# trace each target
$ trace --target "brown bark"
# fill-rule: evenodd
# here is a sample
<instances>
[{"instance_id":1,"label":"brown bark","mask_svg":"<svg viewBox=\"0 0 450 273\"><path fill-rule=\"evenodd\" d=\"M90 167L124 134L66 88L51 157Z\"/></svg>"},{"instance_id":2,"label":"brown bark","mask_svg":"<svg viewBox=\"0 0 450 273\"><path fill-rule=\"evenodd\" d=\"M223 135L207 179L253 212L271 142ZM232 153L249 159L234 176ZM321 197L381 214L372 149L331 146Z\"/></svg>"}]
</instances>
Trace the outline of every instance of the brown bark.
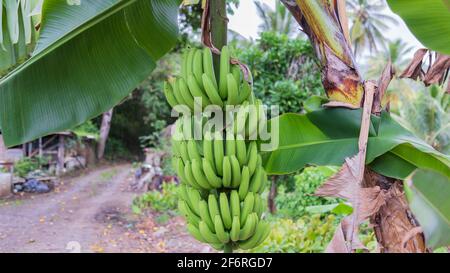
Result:
<instances>
[{"instance_id":1,"label":"brown bark","mask_svg":"<svg viewBox=\"0 0 450 273\"><path fill-rule=\"evenodd\" d=\"M64 136L65 135L61 134L59 136L58 150L57 157L57 164L56 175L58 176L62 175L64 168L65 149Z\"/></svg>"},{"instance_id":2,"label":"brown bark","mask_svg":"<svg viewBox=\"0 0 450 273\"><path fill-rule=\"evenodd\" d=\"M5 160L6 158L6 147L3 140L3 136L0 133L0 161Z\"/></svg>"},{"instance_id":3,"label":"brown bark","mask_svg":"<svg viewBox=\"0 0 450 273\"><path fill-rule=\"evenodd\" d=\"M364 92L364 83L357 68L352 51L346 37L346 31L344 31L346 16L342 9L342 1L334 0L281 0L292 14L309 38L322 65L322 82L329 98L337 105L352 105L360 108ZM404 196L401 181L388 178L367 170L365 174L365 187L379 186L380 188L389 190L389 199L371 219L373 223L378 241L382 252L426 252L423 234L417 233L418 225L408 207L407 201ZM378 83L380 87L375 95L375 110L380 110L381 94L386 86ZM389 70L385 70L381 83L389 79ZM411 237L404 245L403 241Z\"/></svg>"},{"instance_id":4,"label":"brown bark","mask_svg":"<svg viewBox=\"0 0 450 273\"><path fill-rule=\"evenodd\" d=\"M111 109L103 114L101 127L100 130L100 135L97 150L97 156L99 160L103 159L105 151L107 139L108 139L111 123L113 113L113 109Z\"/></svg>"},{"instance_id":5,"label":"brown bark","mask_svg":"<svg viewBox=\"0 0 450 273\"><path fill-rule=\"evenodd\" d=\"M386 204L382 206L378 212L370 218L370 222L373 226L377 240L380 245L380 251L386 253L422 253L427 251L424 241L423 233L420 232L419 225L409 208L407 201L404 194L402 181L382 176L366 168L364 186L369 187L378 186L389 193L386 200Z\"/></svg>"},{"instance_id":6,"label":"brown bark","mask_svg":"<svg viewBox=\"0 0 450 273\"><path fill-rule=\"evenodd\" d=\"M272 176L271 186L270 191L268 197L268 204L269 210L271 214L275 214L276 210L275 198L276 198L277 193L277 189L276 184L277 176Z\"/></svg>"}]
</instances>

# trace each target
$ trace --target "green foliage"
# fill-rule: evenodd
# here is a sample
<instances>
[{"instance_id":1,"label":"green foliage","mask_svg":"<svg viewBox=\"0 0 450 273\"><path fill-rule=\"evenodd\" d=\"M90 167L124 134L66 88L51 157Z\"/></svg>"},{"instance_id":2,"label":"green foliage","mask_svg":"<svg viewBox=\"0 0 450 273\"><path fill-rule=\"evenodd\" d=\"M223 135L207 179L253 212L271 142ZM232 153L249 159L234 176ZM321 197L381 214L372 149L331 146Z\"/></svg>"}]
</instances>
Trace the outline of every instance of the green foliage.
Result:
<instances>
[{"instance_id":1,"label":"green foliage","mask_svg":"<svg viewBox=\"0 0 450 273\"><path fill-rule=\"evenodd\" d=\"M310 167L306 168L299 174L295 176L295 186L293 191L287 191L285 185L280 185L278 188L278 193L275 200L277 208L277 215L283 217L298 218L304 216L307 212L308 207L313 206L332 204L339 202L337 198L326 198L314 196L313 195L316 189L331 176L337 171L337 168L324 166L319 167Z\"/></svg>"},{"instance_id":2,"label":"green foliage","mask_svg":"<svg viewBox=\"0 0 450 273\"><path fill-rule=\"evenodd\" d=\"M109 136L107 143L106 141L105 154L105 158L108 160L113 161L128 160L135 159L133 155L128 148L127 148L122 140L115 137Z\"/></svg>"},{"instance_id":3,"label":"green foliage","mask_svg":"<svg viewBox=\"0 0 450 273\"><path fill-rule=\"evenodd\" d=\"M407 198L410 203L410 207L424 231L427 246L434 248L450 245L450 200L449 196L450 188L450 179L436 172L419 168L405 184L405 190Z\"/></svg>"},{"instance_id":4,"label":"green foliage","mask_svg":"<svg viewBox=\"0 0 450 273\"><path fill-rule=\"evenodd\" d=\"M98 140L99 136L99 128L94 124L92 120L89 120L71 130L78 138L88 137L93 139Z\"/></svg>"},{"instance_id":5,"label":"green foliage","mask_svg":"<svg viewBox=\"0 0 450 273\"><path fill-rule=\"evenodd\" d=\"M337 221L335 215L329 215L322 219L321 215L316 215L309 217L304 217L296 220L288 219L275 219L271 222L272 228L270 236L259 246L251 251L253 252L260 253L314 253L323 252L329 242L332 238Z\"/></svg>"},{"instance_id":6,"label":"green foliage","mask_svg":"<svg viewBox=\"0 0 450 273\"><path fill-rule=\"evenodd\" d=\"M264 156L265 168L269 174L284 174L301 170L308 164L319 165L330 165L339 166L343 164L345 158L356 154L360 128L361 110L335 109L326 109L309 113L305 115L293 114L285 114L279 117L279 130L284 133L280 136L278 148ZM438 152L429 145L415 136L400 125L388 113L383 112L380 117L372 116L369 137L366 161L378 173L391 177L403 179L417 168L426 168L435 170L450 177L450 157ZM405 165L400 168L391 168L397 164Z\"/></svg>"},{"instance_id":7,"label":"green foliage","mask_svg":"<svg viewBox=\"0 0 450 273\"><path fill-rule=\"evenodd\" d=\"M401 104L398 110L399 122L416 135L441 152L448 154L450 151L450 95L441 88L437 86L432 86L428 88L421 88L417 91L407 90L400 90L403 92L396 92Z\"/></svg>"},{"instance_id":8,"label":"green foliage","mask_svg":"<svg viewBox=\"0 0 450 273\"><path fill-rule=\"evenodd\" d=\"M429 0L425 1L421 0L388 0L388 3L391 9L403 19L408 27L420 42L426 46L426 47L444 54L450 54L450 7L448 0Z\"/></svg>"},{"instance_id":9,"label":"green foliage","mask_svg":"<svg viewBox=\"0 0 450 273\"><path fill-rule=\"evenodd\" d=\"M321 81L320 71L317 65L310 42L303 39L289 39L286 35L269 32L264 32L256 44L241 48L238 48L236 54L240 60L247 64L251 68L254 78L254 89L255 95L268 105L280 105L280 113L293 112L301 112L303 109L303 103L309 96L324 94L323 87Z\"/></svg>"},{"instance_id":10,"label":"green foliage","mask_svg":"<svg viewBox=\"0 0 450 273\"><path fill-rule=\"evenodd\" d=\"M56 131L66 130L106 111L118 103L149 74L156 65L156 61L176 44L178 33L178 0L130 1L81 1L79 5L73 6L67 5L66 1L44 1L42 12L45 16L40 26L40 36L33 56L2 79L0 83L0 121L5 142L9 146L19 144Z\"/></svg>"},{"instance_id":11,"label":"green foliage","mask_svg":"<svg viewBox=\"0 0 450 273\"><path fill-rule=\"evenodd\" d=\"M134 212L139 213L146 208L150 208L157 212L165 212L174 211L177 207L178 198L177 195L177 188L178 186L174 183L163 183L161 192L156 190L148 192L138 197L133 200L132 208Z\"/></svg>"},{"instance_id":12,"label":"green foliage","mask_svg":"<svg viewBox=\"0 0 450 273\"><path fill-rule=\"evenodd\" d=\"M21 177L25 178L31 172L39 169L43 165L48 164L49 160L47 158L39 157L35 157L29 158L31 157L25 157L16 162L14 166L14 171L15 175Z\"/></svg>"},{"instance_id":13,"label":"green foliage","mask_svg":"<svg viewBox=\"0 0 450 273\"><path fill-rule=\"evenodd\" d=\"M285 218L272 218L271 221L272 230L268 238L260 245L256 248L252 249L251 252L256 253L320 253L324 251L333 237L336 228L340 220L339 218L332 214L326 216L316 215L304 216L296 220ZM375 252L377 244L373 231L365 224L361 226L359 237L362 243L367 247L370 252Z\"/></svg>"}]
</instances>

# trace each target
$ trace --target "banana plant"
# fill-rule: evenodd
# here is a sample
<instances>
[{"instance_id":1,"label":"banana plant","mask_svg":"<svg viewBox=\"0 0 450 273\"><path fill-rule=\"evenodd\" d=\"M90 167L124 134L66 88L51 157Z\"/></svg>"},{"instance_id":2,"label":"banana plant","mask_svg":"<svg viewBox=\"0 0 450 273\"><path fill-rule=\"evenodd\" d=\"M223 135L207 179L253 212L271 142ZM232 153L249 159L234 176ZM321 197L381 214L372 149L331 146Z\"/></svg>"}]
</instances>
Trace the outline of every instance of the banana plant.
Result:
<instances>
[{"instance_id":1,"label":"banana plant","mask_svg":"<svg viewBox=\"0 0 450 273\"><path fill-rule=\"evenodd\" d=\"M430 225L418 226L418 221L410 215L417 213L417 219L424 221L423 213L425 209L410 208L403 194L404 190L402 180L423 169L437 173L445 182L450 180L450 157L434 150L431 146L415 137L394 120L381 104L382 99L393 73L391 68L388 64L377 82L364 81L355 62L348 30L344 0L282 0L310 40L321 63L323 84L330 102L325 105L328 109L324 109L303 115L289 114L278 117L275 121L279 122L280 134L279 147L265 155L265 169L270 174L285 174L299 170L308 165L343 165L340 171L318 190L317 194L323 196L334 196L346 198L354 208L353 215L345 218L337 229L334 238L327 250L337 252L351 252L356 248L363 247L355 236L360 222L368 218L374 226L376 236L383 252L427 252L427 246L436 247L448 241L448 235L441 231L448 230L448 217L444 217L438 230L430 230ZM448 215L448 209L443 203L435 215L443 211ZM366 111L373 113L371 118L367 119ZM407 1L389 1L402 3L412 5ZM375 92L373 104L369 98ZM364 107L363 111L353 110ZM430 195L437 191L429 190ZM439 201L432 204L439 206Z\"/></svg>"},{"instance_id":2,"label":"banana plant","mask_svg":"<svg viewBox=\"0 0 450 273\"><path fill-rule=\"evenodd\" d=\"M141 81L145 79L156 65L156 61L175 45L178 35L177 17L180 0L108 0L100 1L92 0L74 1L44 0L41 11L42 20L39 25L31 26L40 28L37 43L29 58L0 79L0 126L6 145L11 146L23 143L51 133L72 128L110 109L130 93ZM23 20L19 20L23 8L18 10L17 5L24 8L29 1L2 1L3 7L2 32L11 34L2 36L5 45L11 37L12 41L29 38L30 27L21 26ZM12 56L24 56L9 48L0 51L0 60L14 60ZM18 22L19 28L24 30L17 35L17 27L12 28L12 22ZM6 65L2 69L8 69Z\"/></svg>"}]
</instances>

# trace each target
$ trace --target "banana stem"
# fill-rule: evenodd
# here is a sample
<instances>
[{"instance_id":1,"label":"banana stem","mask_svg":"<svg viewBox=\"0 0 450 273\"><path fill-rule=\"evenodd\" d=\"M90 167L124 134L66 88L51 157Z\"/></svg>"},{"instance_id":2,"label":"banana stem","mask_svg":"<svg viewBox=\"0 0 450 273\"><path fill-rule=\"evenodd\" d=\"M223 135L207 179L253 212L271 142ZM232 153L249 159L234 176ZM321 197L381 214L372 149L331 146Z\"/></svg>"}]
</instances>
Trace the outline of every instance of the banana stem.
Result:
<instances>
[{"instance_id":1,"label":"banana stem","mask_svg":"<svg viewBox=\"0 0 450 273\"><path fill-rule=\"evenodd\" d=\"M227 253L233 253L233 249L231 243L226 244L224 246L224 251L222 252Z\"/></svg>"},{"instance_id":2,"label":"banana stem","mask_svg":"<svg viewBox=\"0 0 450 273\"><path fill-rule=\"evenodd\" d=\"M223 46L227 45L227 30L228 22L226 4L226 0L214 0L210 2L210 12L211 32L212 42L215 47L221 50ZM220 56L214 54L213 58L214 62L214 66L216 75L219 75L220 63Z\"/></svg>"}]
</instances>

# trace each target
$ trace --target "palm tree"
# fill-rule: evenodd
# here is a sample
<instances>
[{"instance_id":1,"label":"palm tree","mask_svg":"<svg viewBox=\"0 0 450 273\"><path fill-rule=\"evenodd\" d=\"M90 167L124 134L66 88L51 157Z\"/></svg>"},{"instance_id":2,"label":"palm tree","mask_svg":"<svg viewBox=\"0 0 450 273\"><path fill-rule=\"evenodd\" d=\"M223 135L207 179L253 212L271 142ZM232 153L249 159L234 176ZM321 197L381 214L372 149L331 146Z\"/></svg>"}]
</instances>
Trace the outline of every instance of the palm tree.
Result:
<instances>
[{"instance_id":1,"label":"palm tree","mask_svg":"<svg viewBox=\"0 0 450 273\"><path fill-rule=\"evenodd\" d=\"M371 52L377 51L381 48L385 48L385 41L388 40L384 33L390 28L389 24L397 24L397 21L392 17L383 12L386 8L384 1L377 0L373 1L367 0L347 0L349 15L353 22L350 32L352 42L355 55L357 54L361 54L367 46Z\"/></svg>"},{"instance_id":2,"label":"palm tree","mask_svg":"<svg viewBox=\"0 0 450 273\"><path fill-rule=\"evenodd\" d=\"M273 31L274 32L285 34L289 36L293 36L298 35L297 27L295 23L294 19L287 10L285 6L279 1L276 1L275 11L267 4L261 1L255 1L255 3L259 17L264 21L260 26L261 32Z\"/></svg>"},{"instance_id":3,"label":"palm tree","mask_svg":"<svg viewBox=\"0 0 450 273\"><path fill-rule=\"evenodd\" d=\"M377 78L381 73L385 66L388 61L391 61L395 71L398 72L403 71L407 65L409 61L406 57L414 48L405 42L400 39L398 39L392 42L388 42L386 49L379 52L379 53L369 57L367 61L367 74L366 72L368 78Z\"/></svg>"}]
</instances>

